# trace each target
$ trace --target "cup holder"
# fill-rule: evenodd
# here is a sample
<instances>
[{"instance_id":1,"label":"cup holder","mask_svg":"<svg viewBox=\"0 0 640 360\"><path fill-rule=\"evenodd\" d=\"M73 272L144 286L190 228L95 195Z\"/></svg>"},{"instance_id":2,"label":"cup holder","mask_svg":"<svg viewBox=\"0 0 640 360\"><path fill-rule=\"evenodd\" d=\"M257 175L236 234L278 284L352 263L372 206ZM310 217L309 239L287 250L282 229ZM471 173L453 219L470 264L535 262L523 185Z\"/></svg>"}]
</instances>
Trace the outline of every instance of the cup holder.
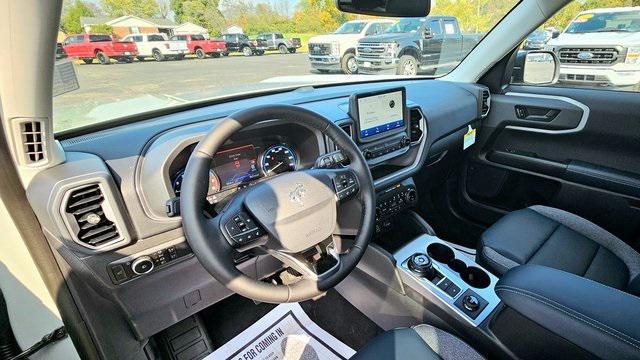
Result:
<instances>
[{"instance_id":1,"label":"cup holder","mask_svg":"<svg viewBox=\"0 0 640 360\"><path fill-rule=\"evenodd\" d=\"M467 266L465 262L461 260L457 259L453 259L452 261L448 263L449 268L450 268L456 272L462 274L467 268Z\"/></svg>"},{"instance_id":2,"label":"cup holder","mask_svg":"<svg viewBox=\"0 0 640 360\"><path fill-rule=\"evenodd\" d=\"M461 273L462 278L466 283L475 288L481 289L485 288L489 286L491 281L489 275L483 270L475 266L471 266L466 268L463 273Z\"/></svg>"},{"instance_id":3,"label":"cup holder","mask_svg":"<svg viewBox=\"0 0 640 360\"><path fill-rule=\"evenodd\" d=\"M433 243L427 246L427 254L434 260L444 264L448 264L455 259L454 251L449 247L443 244L439 243Z\"/></svg>"}]
</instances>

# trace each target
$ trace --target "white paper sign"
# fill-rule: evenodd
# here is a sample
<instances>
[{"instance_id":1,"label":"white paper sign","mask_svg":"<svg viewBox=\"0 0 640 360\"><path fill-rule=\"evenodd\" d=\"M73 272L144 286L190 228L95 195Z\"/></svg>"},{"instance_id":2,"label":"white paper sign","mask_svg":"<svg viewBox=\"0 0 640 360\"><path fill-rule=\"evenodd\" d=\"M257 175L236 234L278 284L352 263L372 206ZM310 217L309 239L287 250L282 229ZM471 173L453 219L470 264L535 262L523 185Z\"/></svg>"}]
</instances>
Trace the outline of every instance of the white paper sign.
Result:
<instances>
[{"instance_id":1,"label":"white paper sign","mask_svg":"<svg viewBox=\"0 0 640 360\"><path fill-rule=\"evenodd\" d=\"M291 304L281 304L258 321L233 339L204 359L209 360L330 360L347 359L354 355L355 351L322 329L310 319L297 303Z\"/></svg>"}]
</instances>

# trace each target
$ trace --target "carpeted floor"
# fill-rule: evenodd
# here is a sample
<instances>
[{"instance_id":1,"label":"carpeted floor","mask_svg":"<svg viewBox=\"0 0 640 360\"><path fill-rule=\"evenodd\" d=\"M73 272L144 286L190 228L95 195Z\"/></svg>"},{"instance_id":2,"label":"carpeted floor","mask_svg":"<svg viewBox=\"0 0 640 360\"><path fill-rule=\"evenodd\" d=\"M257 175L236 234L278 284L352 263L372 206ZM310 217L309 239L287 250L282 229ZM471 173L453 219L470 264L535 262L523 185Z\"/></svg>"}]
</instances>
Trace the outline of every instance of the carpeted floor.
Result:
<instances>
[{"instance_id":1,"label":"carpeted floor","mask_svg":"<svg viewBox=\"0 0 640 360\"><path fill-rule=\"evenodd\" d=\"M300 304L309 317L322 328L355 350L359 349L374 337L384 331L334 290L331 290L323 297L315 301L306 301ZM252 300L236 295L234 295L201 312L202 317L212 340L213 345L216 349L240 333L278 305L262 303L256 305Z\"/></svg>"}]
</instances>

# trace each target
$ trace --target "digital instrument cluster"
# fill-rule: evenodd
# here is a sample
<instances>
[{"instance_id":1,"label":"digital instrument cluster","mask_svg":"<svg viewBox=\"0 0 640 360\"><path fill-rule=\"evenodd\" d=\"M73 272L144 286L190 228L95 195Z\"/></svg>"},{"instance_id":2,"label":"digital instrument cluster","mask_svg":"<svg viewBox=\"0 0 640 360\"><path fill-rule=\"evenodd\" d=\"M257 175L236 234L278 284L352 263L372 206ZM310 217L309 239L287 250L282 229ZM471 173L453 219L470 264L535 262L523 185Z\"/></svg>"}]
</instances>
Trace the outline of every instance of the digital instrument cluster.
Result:
<instances>
[{"instance_id":1,"label":"digital instrument cluster","mask_svg":"<svg viewBox=\"0 0 640 360\"><path fill-rule=\"evenodd\" d=\"M209 173L209 184L207 198L209 203L214 204L218 202L229 194L262 178L298 169L299 163L298 155L291 145L279 143L266 147L264 151L252 144L243 145L219 151L212 159L212 168ZM184 175L184 169L177 171L172 181L172 185L175 195L179 197Z\"/></svg>"}]
</instances>

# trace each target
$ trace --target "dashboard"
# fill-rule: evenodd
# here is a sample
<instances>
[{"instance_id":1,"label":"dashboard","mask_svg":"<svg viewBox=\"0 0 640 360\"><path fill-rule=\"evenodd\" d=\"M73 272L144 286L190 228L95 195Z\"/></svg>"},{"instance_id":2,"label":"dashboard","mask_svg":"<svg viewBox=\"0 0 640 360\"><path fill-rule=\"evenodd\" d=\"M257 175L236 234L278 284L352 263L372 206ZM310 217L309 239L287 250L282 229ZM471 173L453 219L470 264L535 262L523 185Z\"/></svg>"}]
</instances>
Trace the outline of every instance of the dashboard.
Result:
<instances>
[{"instance_id":1,"label":"dashboard","mask_svg":"<svg viewBox=\"0 0 640 360\"><path fill-rule=\"evenodd\" d=\"M482 86L441 81L410 80L298 89L281 93L222 101L113 128L60 140L67 161L36 175L27 190L27 195L59 263L69 274L68 283L81 301L101 304L101 311L84 315L87 323L127 319L122 322L138 340L142 340L228 296L228 290L207 273L190 251L182 230L180 215L170 209L179 201L184 170L190 155L198 142L227 116L236 111L259 105L278 104L297 105L326 117L347 132L360 148L371 169L376 190L380 194L407 184L416 173L428 170L432 164L454 161L451 154L462 152L463 137L469 126L481 122L488 99ZM338 148L322 133L294 120L273 119L236 133L215 156L210 170L207 212L218 212L232 195L246 187L286 172L314 167L335 166L344 161ZM78 213L72 201L88 194L97 200L89 205L100 208L101 223L109 232L109 237L81 231L88 226ZM342 204L338 210L339 223L335 232L342 236L354 236L361 213L359 203L353 199ZM264 277L279 269L282 265L267 255L237 259L239 270L256 277ZM358 116L372 102L381 106L377 113ZM393 206L396 197L380 195L378 200ZM129 345L134 350L140 346L125 339L113 339ZM359 100L366 106L362 109L355 107ZM95 335L109 337L122 332ZM383 98L366 99L383 94Z\"/></svg>"}]
</instances>

